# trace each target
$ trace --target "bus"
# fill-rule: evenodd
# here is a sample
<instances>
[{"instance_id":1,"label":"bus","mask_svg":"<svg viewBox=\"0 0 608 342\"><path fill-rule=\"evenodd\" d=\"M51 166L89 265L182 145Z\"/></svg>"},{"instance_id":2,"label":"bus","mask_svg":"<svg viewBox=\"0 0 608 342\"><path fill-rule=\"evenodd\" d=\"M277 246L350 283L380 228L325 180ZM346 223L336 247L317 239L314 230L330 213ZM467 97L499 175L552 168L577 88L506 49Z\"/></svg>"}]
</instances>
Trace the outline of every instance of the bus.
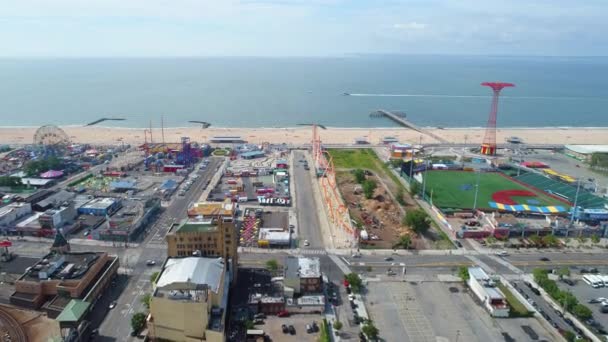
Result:
<instances>
[{"instance_id":1,"label":"bus","mask_svg":"<svg viewBox=\"0 0 608 342\"><path fill-rule=\"evenodd\" d=\"M589 275L584 275L583 277L583 281L594 288L598 288L602 286L603 286L603 281L600 286L600 281L595 277L597 276Z\"/></svg>"}]
</instances>

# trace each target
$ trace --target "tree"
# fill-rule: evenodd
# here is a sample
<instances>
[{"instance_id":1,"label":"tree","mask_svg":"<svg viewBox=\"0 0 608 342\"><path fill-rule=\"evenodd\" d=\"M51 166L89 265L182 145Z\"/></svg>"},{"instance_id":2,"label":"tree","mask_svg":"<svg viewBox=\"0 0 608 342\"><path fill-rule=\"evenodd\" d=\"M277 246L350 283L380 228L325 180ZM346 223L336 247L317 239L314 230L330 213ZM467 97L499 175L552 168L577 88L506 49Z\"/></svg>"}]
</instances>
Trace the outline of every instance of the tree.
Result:
<instances>
[{"instance_id":1,"label":"tree","mask_svg":"<svg viewBox=\"0 0 608 342\"><path fill-rule=\"evenodd\" d=\"M365 198L367 199L371 199L377 186L376 182L372 180L365 180L362 184L362 186Z\"/></svg>"},{"instance_id":2,"label":"tree","mask_svg":"<svg viewBox=\"0 0 608 342\"><path fill-rule=\"evenodd\" d=\"M595 234L591 236L591 241L595 244L599 243L600 241L600 239L598 235Z\"/></svg>"},{"instance_id":3,"label":"tree","mask_svg":"<svg viewBox=\"0 0 608 342\"><path fill-rule=\"evenodd\" d=\"M468 281L469 280L469 276L468 269L466 266L460 266L459 268L458 275L463 281L464 282Z\"/></svg>"},{"instance_id":4,"label":"tree","mask_svg":"<svg viewBox=\"0 0 608 342\"><path fill-rule=\"evenodd\" d=\"M144 328L146 320L146 314L142 312L138 312L133 315L131 321L131 326L133 331L138 332L142 330Z\"/></svg>"},{"instance_id":5,"label":"tree","mask_svg":"<svg viewBox=\"0 0 608 342\"><path fill-rule=\"evenodd\" d=\"M350 273L346 275L345 276L345 280L350 284L352 291L356 293L360 293L362 288L362 281L358 274L354 273Z\"/></svg>"},{"instance_id":6,"label":"tree","mask_svg":"<svg viewBox=\"0 0 608 342\"><path fill-rule=\"evenodd\" d=\"M149 310L150 309L150 305L151 299L152 298L151 294L148 293L143 296L142 295L141 301L144 306Z\"/></svg>"},{"instance_id":7,"label":"tree","mask_svg":"<svg viewBox=\"0 0 608 342\"><path fill-rule=\"evenodd\" d=\"M36 160L29 161L24 168L25 173L29 176L36 176L42 173L52 169L62 169L62 162L56 157L53 156L48 158Z\"/></svg>"},{"instance_id":8,"label":"tree","mask_svg":"<svg viewBox=\"0 0 608 342\"><path fill-rule=\"evenodd\" d=\"M371 339L377 339L379 332L380 331L376 328L371 320L368 320L363 326L361 329L363 333Z\"/></svg>"},{"instance_id":9,"label":"tree","mask_svg":"<svg viewBox=\"0 0 608 342\"><path fill-rule=\"evenodd\" d=\"M542 238L542 243L546 246L551 246L549 247L557 246L559 243L558 239L553 235L551 234L543 237Z\"/></svg>"},{"instance_id":10,"label":"tree","mask_svg":"<svg viewBox=\"0 0 608 342\"><path fill-rule=\"evenodd\" d=\"M333 325L334 329L337 330L341 330L341 329L343 326L343 324L339 321L335 321Z\"/></svg>"},{"instance_id":11,"label":"tree","mask_svg":"<svg viewBox=\"0 0 608 342\"><path fill-rule=\"evenodd\" d=\"M577 304L573 309L572 311L574 315L583 320L586 320L592 317L592 311L586 306L582 304Z\"/></svg>"},{"instance_id":12,"label":"tree","mask_svg":"<svg viewBox=\"0 0 608 342\"><path fill-rule=\"evenodd\" d=\"M270 272L274 273L278 270L279 266L279 264L277 260L275 259L271 259L267 261L266 262L266 267Z\"/></svg>"},{"instance_id":13,"label":"tree","mask_svg":"<svg viewBox=\"0 0 608 342\"><path fill-rule=\"evenodd\" d=\"M21 178L17 177L6 176L2 176L1 178L0 176L0 186L11 187L19 186L22 185L21 180Z\"/></svg>"},{"instance_id":14,"label":"tree","mask_svg":"<svg viewBox=\"0 0 608 342\"><path fill-rule=\"evenodd\" d=\"M360 184L362 184L366 179L365 172L361 169L357 169L353 171L353 174L357 183Z\"/></svg>"},{"instance_id":15,"label":"tree","mask_svg":"<svg viewBox=\"0 0 608 342\"><path fill-rule=\"evenodd\" d=\"M565 331L564 336L565 340L569 342L574 342L576 339L576 334L574 332L567 330L569 331Z\"/></svg>"},{"instance_id":16,"label":"tree","mask_svg":"<svg viewBox=\"0 0 608 342\"><path fill-rule=\"evenodd\" d=\"M399 239L393 246L394 249L399 248L408 249L410 248L412 243L411 238L409 235L402 235Z\"/></svg>"},{"instance_id":17,"label":"tree","mask_svg":"<svg viewBox=\"0 0 608 342\"><path fill-rule=\"evenodd\" d=\"M421 192L421 186L419 182L415 180L412 180L410 183L410 193L411 195L415 195Z\"/></svg>"},{"instance_id":18,"label":"tree","mask_svg":"<svg viewBox=\"0 0 608 342\"><path fill-rule=\"evenodd\" d=\"M153 272L155 273L151 274L150 278L150 282L154 284L156 284L156 283L158 279L157 279L160 273L158 272Z\"/></svg>"},{"instance_id":19,"label":"tree","mask_svg":"<svg viewBox=\"0 0 608 342\"><path fill-rule=\"evenodd\" d=\"M415 209L417 210L408 211L406 215L404 220L404 224L412 228L417 234L421 234L426 232L430 227L430 220L427 214L421 209Z\"/></svg>"},{"instance_id":20,"label":"tree","mask_svg":"<svg viewBox=\"0 0 608 342\"><path fill-rule=\"evenodd\" d=\"M561 291L557 290L559 291L558 295L559 299L559 301L562 305L564 307L565 311L570 311L574 309L579 304L577 299L572 293L564 291Z\"/></svg>"},{"instance_id":21,"label":"tree","mask_svg":"<svg viewBox=\"0 0 608 342\"><path fill-rule=\"evenodd\" d=\"M560 277L561 278L570 276L570 269L567 267L561 267L557 272L557 273Z\"/></svg>"},{"instance_id":22,"label":"tree","mask_svg":"<svg viewBox=\"0 0 608 342\"><path fill-rule=\"evenodd\" d=\"M248 320L245 321L244 324L247 330L248 329L253 329L254 327L254 323L253 321L248 319Z\"/></svg>"}]
</instances>

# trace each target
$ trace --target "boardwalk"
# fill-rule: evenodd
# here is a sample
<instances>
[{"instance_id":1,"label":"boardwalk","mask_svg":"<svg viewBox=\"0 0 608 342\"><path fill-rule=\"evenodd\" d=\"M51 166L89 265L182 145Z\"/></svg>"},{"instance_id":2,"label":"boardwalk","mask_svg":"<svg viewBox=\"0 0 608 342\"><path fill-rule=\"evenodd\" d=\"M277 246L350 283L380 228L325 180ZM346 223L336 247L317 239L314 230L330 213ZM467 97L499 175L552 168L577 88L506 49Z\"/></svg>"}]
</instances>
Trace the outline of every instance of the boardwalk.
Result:
<instances>
[{"instance_id":1,"label":"boardwalk","mask_svg":"<svg viewBox=\"0 0 608 342\"><path fill-rule=\"evenodd\" d=\"M385 110L379 109L374 115L387 117L403 127L409 128L429 136L441 143L448 143L448 141L441 137L427 130L422 129L413 123L409 121L403 117L393 113Z\"/></svg>"}]
</instances>

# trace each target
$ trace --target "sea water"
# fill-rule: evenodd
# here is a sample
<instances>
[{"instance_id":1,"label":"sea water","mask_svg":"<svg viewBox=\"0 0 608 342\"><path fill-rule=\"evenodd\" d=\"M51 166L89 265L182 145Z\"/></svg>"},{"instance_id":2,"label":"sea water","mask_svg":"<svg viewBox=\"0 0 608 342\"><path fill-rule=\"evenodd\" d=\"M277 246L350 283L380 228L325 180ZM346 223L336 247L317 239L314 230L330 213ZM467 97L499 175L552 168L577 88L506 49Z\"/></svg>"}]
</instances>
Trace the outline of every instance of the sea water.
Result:
<instances>
[{"instance_id":1,"label":"sea water","mask_svg":"<svg viewBox=\"0 0 608 342\"><path fill-rule=\"evenodd\" d=\"M132 127L159 126L162 115L166 126L189 126L188 120L208 121L214 126L247 127L283 127L315 122L331 126L356 127L378 127L395 125L386 119L370 118L369 113L379 109L403 111L411 121L422 126L461 127L486 125L491 102L491 89L479 85L485 81L515 82L516 87L504 89L499 105L498 126L506 127L571 126L608 126L608 57L492 57L470 56L348 56L336 58L235 58L59 59L0 59L0 126L35 126L45 124L75 125L88 123L102 117L120 117L128 120L102 124Z\"/></svg>"}]
</instances>

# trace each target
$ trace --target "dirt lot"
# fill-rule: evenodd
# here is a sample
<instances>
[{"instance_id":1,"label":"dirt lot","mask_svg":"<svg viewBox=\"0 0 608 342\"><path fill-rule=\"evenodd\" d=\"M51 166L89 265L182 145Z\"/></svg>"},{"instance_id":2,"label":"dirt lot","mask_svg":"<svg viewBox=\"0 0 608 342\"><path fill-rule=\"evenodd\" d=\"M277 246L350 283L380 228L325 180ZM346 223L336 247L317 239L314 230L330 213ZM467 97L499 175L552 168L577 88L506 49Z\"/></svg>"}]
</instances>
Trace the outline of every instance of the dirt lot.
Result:
<instances>
[{"instance_id":1,"label":"dirt lot","mask_svg":"<svg viewBox=\"0 0 608 342\"><path fill-rule=\"evenodd\" d=\"M424 248L424 243L416 238L407 227L401 224L405 212L395 203L381 183L375 175L368 175L366 179L375 181L378 184L372 199L365 199L360 185L356 183L353 175L348 172L337 172L336 177L339 189L345 201L349 208L351 216L356 221L361 222L371 238L369 244L375 248L391 248L400 236L406 234L411 234L414 249L415 248ZM417 208L406 203L405 210ZM373 240L376 236L378 240Z\"/></svg>"},{"instance_id":2,"label":"dirt lot","mask_svg":"<svg viewBox=\"0 0 608 342\"><path fill-rule=\"evenodd\" d=\"M323 318L319 315L301 314L303 315L294 315L282 318L275 316L268 316L263 325L256 325L255 329L261 329L270 337L272 341L278 342L283 341L319 341L319 332L307 333L305 328L307 324L311 324L314 320L320 328ZM282 324L288 325L293 325L296 331L296 335L284 334L281 327Z\"/></svg>"}]
</instances>

